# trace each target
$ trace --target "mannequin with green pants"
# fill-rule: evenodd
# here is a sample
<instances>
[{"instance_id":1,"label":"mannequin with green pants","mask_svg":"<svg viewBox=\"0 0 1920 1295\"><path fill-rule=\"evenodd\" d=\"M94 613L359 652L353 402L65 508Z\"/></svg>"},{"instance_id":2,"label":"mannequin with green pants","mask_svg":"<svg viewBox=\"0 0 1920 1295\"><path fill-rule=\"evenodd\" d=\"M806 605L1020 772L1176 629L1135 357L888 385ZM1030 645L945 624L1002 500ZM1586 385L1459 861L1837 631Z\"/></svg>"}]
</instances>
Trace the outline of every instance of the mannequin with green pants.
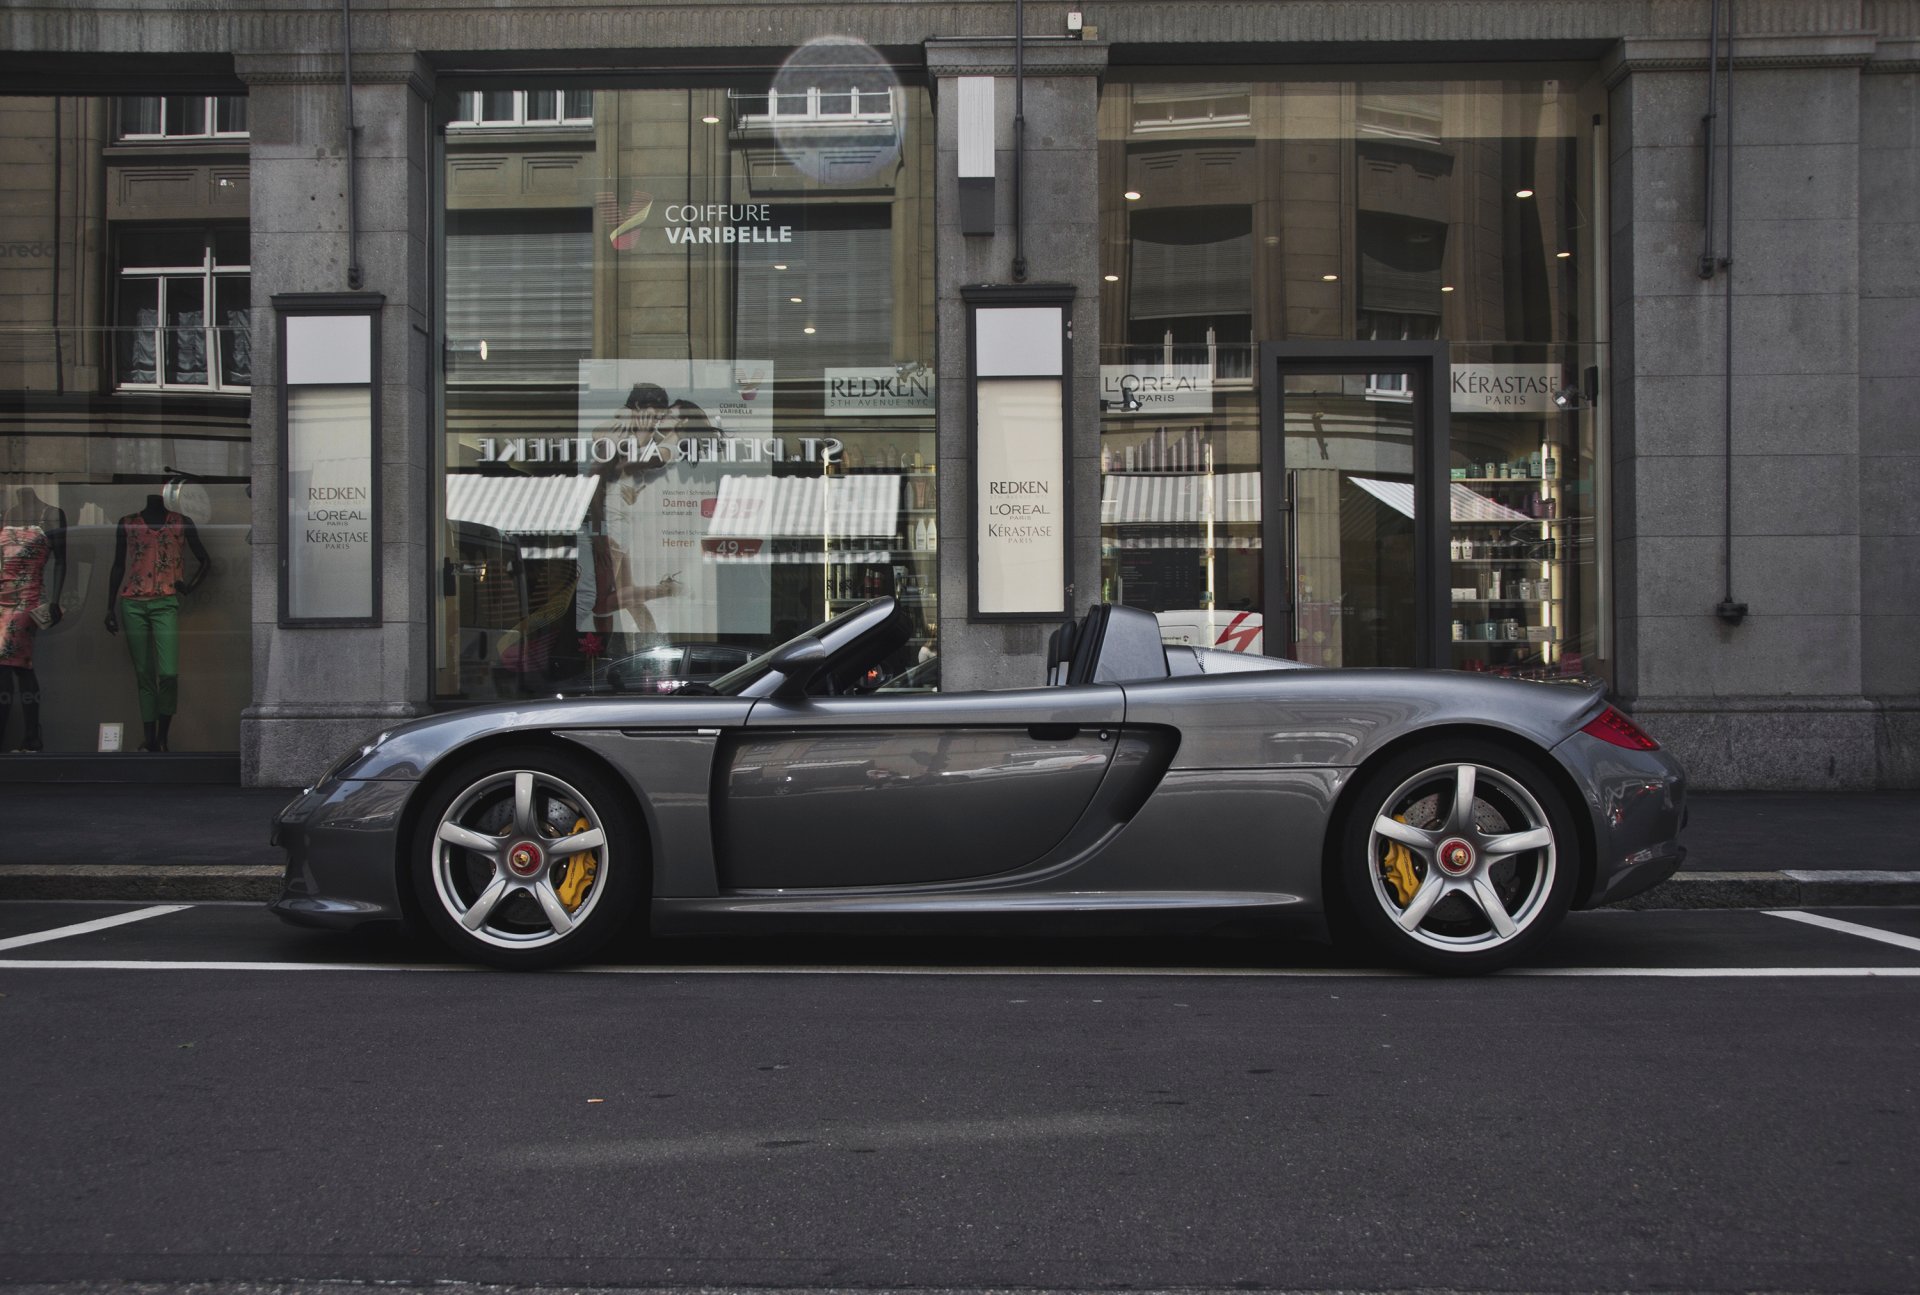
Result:
<instances>
[{"instance_id":1,"label":"mannequin with green pants","mask_svg":"<svg viewBox=\"0 0 1920 1295\"><path fill-rule=\"evenodd\" d=\"M124 621L137 684L145 738L141 750L152 752L167 751L170 723L177 710L178 670L178 617L180 597L196 588L207 574L208 556L191 520L166 508L161 495L149 495L143 508L120 519L117 530L115 555L108 583L109 597L105 628L116 634ZM189 578L184 575L184 551L192 551L197 567Z\"/></svg>"}]
</instances>

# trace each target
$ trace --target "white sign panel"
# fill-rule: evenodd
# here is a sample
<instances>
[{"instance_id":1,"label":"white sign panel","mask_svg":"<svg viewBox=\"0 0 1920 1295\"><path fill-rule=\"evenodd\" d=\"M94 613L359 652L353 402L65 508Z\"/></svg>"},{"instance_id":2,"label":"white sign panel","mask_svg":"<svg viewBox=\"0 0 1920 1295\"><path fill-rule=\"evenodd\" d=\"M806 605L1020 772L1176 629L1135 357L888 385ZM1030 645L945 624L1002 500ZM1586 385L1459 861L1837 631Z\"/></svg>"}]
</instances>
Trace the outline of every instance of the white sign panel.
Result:
<instances>
[{"instance_id":1,"label":"white sign panel","mask_svg":"<svg viewBox=\"0 0 1920 1295\"><path fill-rule=\"evenodd\" d=\"M978 384L976 551L977 555L977 610L983 614L1065 614L1065 518L1069 501L1065 497L1062 385L1057 379L984 381Z\"/></svg>"},{"instance_id":2,"label":"white sign panel","mask_svg":"<svg viewBox=\"0 0 1920 1295\"><path fill-rule=\"evenodd\" d=\"M1562 386L1562 367L1556 364L1456 364L1451 368L1451 408L1457 412L1493 412L1556 413L1553 396Z\"/></svg>"},{"instance_id":3,"label":"white sign panel","mask_svg":"<svg viewBox=\"0 0 1920 1295\"><path fill-rule=\"evenodd\" d=\"M287 396L287 606L290 619L368 619L373 617L374 527L371 390L368 386L289 386Z\"/></svg>"},{"instance_id":4,"label":"white sign panel","mask_svg":"<svg viewBox=\"0 0 1920 1295\"><path fill-rule=\"evenodd\" d=\"M929 369L898 370L891 366L862 368L825 368L824 413L830 417L931 416L935 413L934 374Z\"/></svg>"},{"instance_id":5,"label":"white sign panel","mask_svg":"<svg viewBox=\"0 0 1920 1295\"><path fill-rule=\"evenodd\" d=\"M1209 415L1213 408L1212 376L1205 366L1141 366L1101 365L1101 410L1107 414L1139 417Z\"/></svg>"}]
</instances>

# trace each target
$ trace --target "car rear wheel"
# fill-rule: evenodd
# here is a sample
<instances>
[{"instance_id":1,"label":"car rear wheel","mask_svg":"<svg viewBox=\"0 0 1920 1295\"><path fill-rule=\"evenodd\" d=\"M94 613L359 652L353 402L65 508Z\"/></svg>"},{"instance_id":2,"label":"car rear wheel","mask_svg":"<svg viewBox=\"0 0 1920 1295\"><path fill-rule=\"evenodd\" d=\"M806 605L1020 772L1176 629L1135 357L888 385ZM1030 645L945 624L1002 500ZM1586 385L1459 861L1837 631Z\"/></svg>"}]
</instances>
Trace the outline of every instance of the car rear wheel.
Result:
<instances>
[{"instance_id":1,"label":"car rear wheel","mask_svg":"<svg viewBox=\"0 0 1920 1295\"><path fill-rule=\"evenodd\" d=\"M535 969L579 961L591 954L626 923L645 887L638 829L626 800L606 773L584 757L538 747L497 751L461 763L439 780L421 813L411 856L414 890L433 930L457 954L507 969Z\"/></svg>"},{"instance_id":2,"label":"car rear wheel","mask_svg":"<svg viewBox=\"0 0 1920 1295\"><path fill-rule=\"evenodd\" d=\"M1485 973L1506 965L1535 948L1559 922L1568 908L1578 871L1576 835L1564 800L1536 762L1494 743L1460 740L1409 751L1371 773L1356 791L1339 840L1338 874L1355 922L1382 954L1416 969L1453 974Z\"/></svg>"}]
</instances>

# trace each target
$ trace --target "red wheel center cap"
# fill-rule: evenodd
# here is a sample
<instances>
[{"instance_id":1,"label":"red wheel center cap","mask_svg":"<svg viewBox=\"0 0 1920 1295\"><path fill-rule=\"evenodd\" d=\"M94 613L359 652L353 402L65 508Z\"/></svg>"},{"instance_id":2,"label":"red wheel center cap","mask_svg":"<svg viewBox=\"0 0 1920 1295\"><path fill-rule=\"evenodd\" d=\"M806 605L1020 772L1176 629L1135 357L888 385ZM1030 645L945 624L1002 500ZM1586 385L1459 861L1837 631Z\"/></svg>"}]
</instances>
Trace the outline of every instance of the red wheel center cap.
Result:
<instances>
[{"instance_id":1,"label":"red wheel center cap","mask_svg":"<svg viewBox=\"0 0 1920 1295\"><path fill-rule=\"evenodd\" d=\"M1465 841L1457 838L1452 838L1442 842L1438 849L1437 855L1440 868L1450 875L1459 876L1471 871L1475 861L1475 853L1471 845Z\"/></svg>"},{"instance_id":2,"label":"red wheel center cap","mask_svg":"<svg viewBox=\"0 0 1920 1295\"><path fill-rule=\"evenodd\" d=\"M515 874L524 877L530 877L541 871L544 863L543 854L539 847L531 842L523 841L515 844L510 848L507 858L508 865Z\"/></svg>"}]
</instances>

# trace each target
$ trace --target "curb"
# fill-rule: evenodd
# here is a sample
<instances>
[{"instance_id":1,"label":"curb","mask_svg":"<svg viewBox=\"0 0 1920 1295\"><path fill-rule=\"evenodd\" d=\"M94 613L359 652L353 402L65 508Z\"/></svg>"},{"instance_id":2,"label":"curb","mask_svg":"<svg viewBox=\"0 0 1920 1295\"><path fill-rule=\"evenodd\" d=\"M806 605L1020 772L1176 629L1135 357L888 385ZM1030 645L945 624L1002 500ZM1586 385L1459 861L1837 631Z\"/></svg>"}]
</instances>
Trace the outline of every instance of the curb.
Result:
<instances>
[{"instance_id":1,"label":"curb","mask_svg":"<svg viewBox=\"0 0 1920 1295\"><path fill-rule=\"evenodd\" d=\"M1645 892L1607 907L1640 910L1834 907L1920 904L1920 871L1860 870L1790 870L1757 872L1699 872L1679 874ZM268 902L279 895L285 870L280 866L225 865L0 865L0 900L231 901Z\"/></svg>"},{"instance_id":2,"label":"curb","mask_svg":"<svg viewBox=\"0 0 1920 1295\"><path fill-rule=\"evenodd\" d=\"M244 865L0 865L0 900L51 900L270 901L279 894L285 871L283 867Z\"/></svg>"},{"instance_id":3,"label":"curb","mask_svg":"<svg viewBox=\"0 0 1920 1295\"><path fill-rule=\"evenodd\" d=\"M1630 909L1707 909L1831 907L1920 904L1920 872L1881 870L1785 870L1753 872L1696 872L1677 875L1643 893L1607 907Z\"/></svg>"}]
</instances>

